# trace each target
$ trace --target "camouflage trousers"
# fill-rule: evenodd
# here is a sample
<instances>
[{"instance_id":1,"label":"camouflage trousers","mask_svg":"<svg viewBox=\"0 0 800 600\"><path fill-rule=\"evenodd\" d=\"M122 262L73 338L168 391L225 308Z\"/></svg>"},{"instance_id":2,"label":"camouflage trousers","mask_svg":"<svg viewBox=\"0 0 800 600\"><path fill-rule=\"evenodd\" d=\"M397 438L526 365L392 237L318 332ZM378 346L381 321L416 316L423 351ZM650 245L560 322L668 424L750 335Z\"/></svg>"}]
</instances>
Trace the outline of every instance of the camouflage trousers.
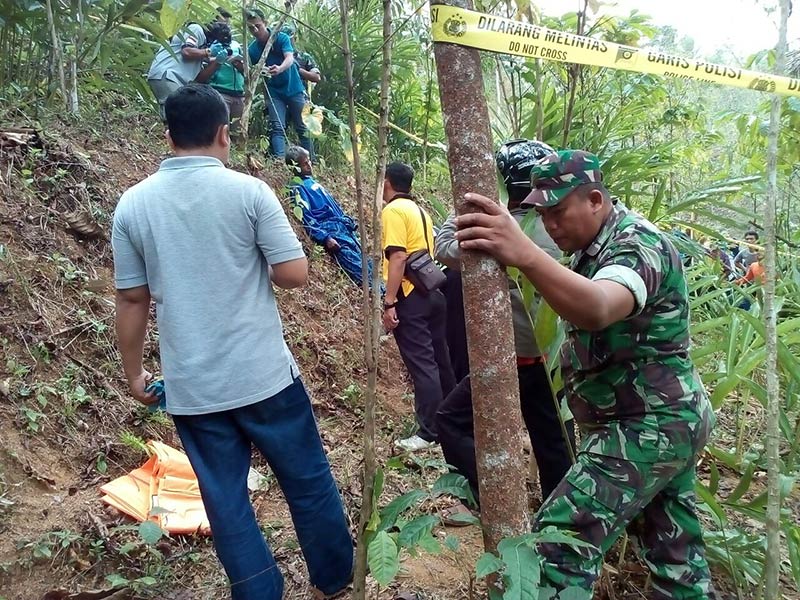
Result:
<instances>
[{"instance_id":1,"label":"camouflage trousers","mask_svg":"<svg viewBox=\"0 0 800 600\"><path fill-rule=\"evenodd\" d=\"M539 550L544 559L541 585L559 591L572 586L570 598L591 600L593 583L599 576L605 554L626 528L637 543L640 555L651 571L651 589L646 597L654 599L715 599L695 504L696 454L704 445L710 430L710 423L696 423L699 429L678 451L655 431L639 428L631 429L618 423L594 429L585 434L576 462L541 508L535 520L534 531L553 526L591 544L591 547L576 548L560 544L541 544Z\"/></svg>"}]
</instances>

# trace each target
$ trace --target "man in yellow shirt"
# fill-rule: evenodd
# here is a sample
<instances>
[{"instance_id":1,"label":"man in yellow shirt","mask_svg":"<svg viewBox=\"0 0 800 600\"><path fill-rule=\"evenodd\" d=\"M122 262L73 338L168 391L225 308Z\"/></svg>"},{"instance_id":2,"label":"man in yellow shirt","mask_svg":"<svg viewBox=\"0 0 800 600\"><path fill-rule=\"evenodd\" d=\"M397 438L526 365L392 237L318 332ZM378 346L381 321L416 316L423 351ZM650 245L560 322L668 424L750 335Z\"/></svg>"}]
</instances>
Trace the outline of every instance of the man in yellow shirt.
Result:
<instances>
[{"instance_id":1,"label":"man in yellow shirt","mask_svg":"<svg viewBox=\"0 0 800 600\"><path fill-rule=\"evenodd\" d=\"M427 294L415 287L405 276L406 260L411 253L424 249L433 250L432 223L430 217L413 199L410 193L414 172L408 165L396 162L387 165L383 195L385 205L382 211L383 247L384 252L383 275L386 285L383 320L386 331L393 332L402 359L412 378L415 397L415 412L419 428L418 434L396 441L395 445L406 451L415 451L428 448L436 443L435 416L440 404L455 385L446 339L446 301L439 289Z\"/></svg>"}]
</instances>

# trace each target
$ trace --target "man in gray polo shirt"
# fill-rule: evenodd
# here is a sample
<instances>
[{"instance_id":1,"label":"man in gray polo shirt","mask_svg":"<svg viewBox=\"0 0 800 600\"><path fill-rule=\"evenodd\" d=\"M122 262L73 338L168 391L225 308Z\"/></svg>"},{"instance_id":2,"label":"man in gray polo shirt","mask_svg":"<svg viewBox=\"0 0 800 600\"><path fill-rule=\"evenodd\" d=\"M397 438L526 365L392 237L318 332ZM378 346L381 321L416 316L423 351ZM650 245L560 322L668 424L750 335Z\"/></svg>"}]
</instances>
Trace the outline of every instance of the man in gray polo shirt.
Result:
<instances>
[{"instance_id":1,"label":"man in gray polo shirt","mask_svg":"<svg viewBox=\"0 0 800 600\"><path fill-rule=\"evenodd\" d=\"M161 119L165 121L164 104L169 95L180 87L193 81L203 68L203 61L209 59L211 55L207 46L206 32L202 26L196 23L190 23L172 37L168 49L163 47L158 50L147 75L148 82L159 104Z\"/></svg>"},{"instance_id":2,"label":"man in gray polo shirt","mask_svg":"<svg viewBox=\"0 0 800 600\"><path fill-rule=\"evenodd\" d=\"M319 437L311 405L294 360L284 340L272 285L289 289L306 284L307 260L274 192L262 181L225 168L230 146L227 105L216 91L206 85L190 84L169 95L165 104L169 142L176 157L163 160L160 170L124 193L115 211L112 237L117 293L117 330L124 371L134 397L146 405L157 400L144 390L151 377L141 364L151 298L156 303L161 361L166 390L166 404L198 479L217 553L230 579L233 600L281 600L284 582L261 533L251 505L246 484L253 444L268 461L286 497L312 582L321 598L342 590L351 579L353 547L342 504Z\"/></svg>"}]
</instances>

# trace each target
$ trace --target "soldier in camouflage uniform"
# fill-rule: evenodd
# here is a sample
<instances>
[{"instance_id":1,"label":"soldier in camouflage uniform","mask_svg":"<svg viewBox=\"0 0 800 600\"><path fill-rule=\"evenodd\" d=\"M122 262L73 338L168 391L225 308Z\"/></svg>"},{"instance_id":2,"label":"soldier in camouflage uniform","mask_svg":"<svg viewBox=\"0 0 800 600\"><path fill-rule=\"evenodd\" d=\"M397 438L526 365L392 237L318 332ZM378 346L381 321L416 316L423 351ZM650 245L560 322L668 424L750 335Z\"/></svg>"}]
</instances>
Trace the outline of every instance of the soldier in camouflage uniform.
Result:
<instances>
[{"instance_id":1,"label":"soldier in camouflage uniform","mask_svg":"<svg viewBox=\"0 0 800 600\"><path fill-rule=\"evenodd\" d=\"M467 199L486 211L460 217L458 238L463 249L487 251L505 265L519 267L565 323L568 335L561 354L562 374L570 407L581 430L581 446L577 461L539 511L534 526L537 531L552 525L592 545L582 549L563 544L542 544L539 549L545 560L541 585L559 591L573 587L571 598L591 598L591 589L600 572L604 555L626 528L638 539L642 557L652 573L651 599L687 599L714 598L695 503L695 461L709 436L715 417L689 354L689 319L687 287L679 255L667 237L652 224L611 199L603 184L598 158L586 152L569 150L550 155L531 169L532 192L522 204L533 205L542 216L547 231L562 250L573 253L570 269L561 265L530 241L504 208L481 196L467 193Z\"/></svg>"}]
</instances>

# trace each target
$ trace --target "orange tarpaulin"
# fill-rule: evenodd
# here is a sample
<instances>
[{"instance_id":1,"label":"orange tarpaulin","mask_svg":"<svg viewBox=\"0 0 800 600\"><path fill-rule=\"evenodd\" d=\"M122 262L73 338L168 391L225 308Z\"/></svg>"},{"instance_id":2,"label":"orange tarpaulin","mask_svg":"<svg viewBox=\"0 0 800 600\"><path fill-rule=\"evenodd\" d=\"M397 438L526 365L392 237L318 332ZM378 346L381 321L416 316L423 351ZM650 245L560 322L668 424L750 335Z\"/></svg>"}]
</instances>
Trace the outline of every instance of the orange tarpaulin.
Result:
<instances>
[{"instance_id":1,"label":"orange tarpaulin","mask_svg":"<svg viewBox=\"0 0 800 600\"><path fill-rule=\"evenodd\" d=\"M102 486L103 501L139 521L152 520L168 532L183 534L199 533L205 535L210 535L210 527L200 495L197 479L186 455L182 452L157 441L149 441L147 445L151 455L143 466Z\"/></svg>"}]
</instances>

